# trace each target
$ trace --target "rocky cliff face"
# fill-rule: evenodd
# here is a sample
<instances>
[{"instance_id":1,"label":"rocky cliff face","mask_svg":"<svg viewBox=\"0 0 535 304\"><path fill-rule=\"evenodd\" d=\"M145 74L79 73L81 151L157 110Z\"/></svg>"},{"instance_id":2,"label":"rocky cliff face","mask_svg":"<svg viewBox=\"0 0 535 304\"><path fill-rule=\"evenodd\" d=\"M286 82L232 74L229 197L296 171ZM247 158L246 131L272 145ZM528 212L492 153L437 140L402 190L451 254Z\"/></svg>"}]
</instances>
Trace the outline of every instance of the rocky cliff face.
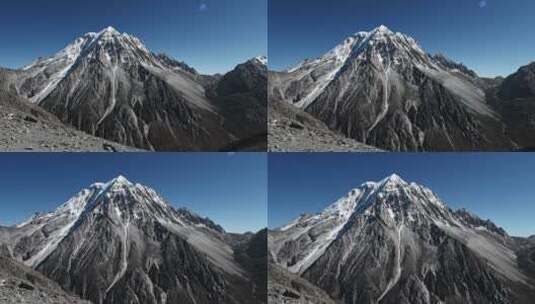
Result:
<instances>
[{"instance_id":1,"label":"rocky cliff face","mask_svg":"<svg viewBox=\"0 0 535 304\"><path fill-rule=\"evenodd\" d=\"M289 224L270 233L269 248L274 261L289 271L309 281L324 290L335 300L345 303L529 303L525 300L534 294L534 278L517 263L518 245L503 230L464 211L456 212L450 209L430 190L418 184L406 182L394 174L379 182L366 183L355 189L317 215L304 215Z\"/></svg>"},{"instance_id":2,"label":"rocky cliff face","mask_svg":"<svg viewBox=\"0 0 535 304\"><path fill-rule=\"evenodd\" d=\"M505 126L499 114L487 104L484 84L473 71L442 56L431 56L422 49L413 38L399 33L394 33L383 25L369 32L358 32L318 59L308 60L288 71L273 73L273 84L269 92L274 98L284 100L305 110L326 123L330 128L358 141L389 150L398 151L501 150L514 148L514 144L504 133Z\"/></svg>"},{"instance_id":3,"label":"rocky cliff face","mask_svg":"<svg viewBox=\"0 0 535 304\"><path fill-rule=\"evenodd\" d=\"M14 257L59 283L63 288L95 303L252 303L263 296L261 288L255 280L258 268L243 261L249 256L244 253L242 261L236 257L237 248L223 229L211 221L184 209L175 210L152 189L139 184L134 184L121 176L107 183L97 183L79 193L52 213L39 214L26 222L1 232L0 239L8 245ZM245 244L249 244L250 239L246 238Z\"/></svg>"},{"instance_id":4,"label":"rocky cliff face","mask_svg":"<svg viewBox=\"0 0 535 304\"><path fill-rule=\"evenodd\" d=\"M234 141L242 139L250 132L261 132L260 123L240 128L238 122L253 115L257 119L266 109L258 103L242 108L241 96L209 95L209 85L216 85L220 77L200 75L192 68L163 54L155 55L137 38L109 27L100 32L85 34L51 57L39 59L23 69L12 72L11 80L6 85L13 89L22 97L26 98L59 117L62 121L90 134L131 146L153 150L219 150ZM229 103L238 100L239 105L224 107L219 105L218 98L227 98ZM255 90L262 87L262 83L254 83L258 78L247 78L253 86L245 89ZM248 91L240 93L256 95L262 92Z\"/></svg>"}]
</instances>

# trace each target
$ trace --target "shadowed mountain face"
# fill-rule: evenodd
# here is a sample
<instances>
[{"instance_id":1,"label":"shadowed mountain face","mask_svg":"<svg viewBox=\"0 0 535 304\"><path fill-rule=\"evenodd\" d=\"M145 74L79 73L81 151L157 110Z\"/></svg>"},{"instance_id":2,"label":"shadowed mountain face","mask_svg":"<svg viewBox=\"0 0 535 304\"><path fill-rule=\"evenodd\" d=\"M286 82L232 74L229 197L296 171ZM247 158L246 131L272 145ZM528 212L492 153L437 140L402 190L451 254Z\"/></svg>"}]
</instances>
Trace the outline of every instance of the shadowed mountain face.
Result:
<instances>
[{"instance_id":1,"label":"shadowed mountain face","mask_svg":"<svg viewBox=\"0 0 535 304\"><path fill-rule=\"evenodd\" d=\"M517 72L506 78L502 84L500 89L499 94L502 98L506 100L510 100L526 98L535 98L535 62L520 68Z\"/></svg>"},{"instance_id":2,"label":"shadowed mountain face","mask_svg":"<svg viewBox=\"0 0 535 304\"><path fill-rule=\"evenodd\" d=\"M498 83L479 78L472 70L441 55L432 56L424 51L413 38L400 33L394 33L383 25L369 32L359 32L348 38L320 58L305 61L291 70L271 73L270 98L285 101L308 112L326 123L330 128L358 141L389 150L398 151L450 151L473 150L510 150L518 148L509 120L503 117L501 108L492 106L492 100L487 96L489 91L495 90Z\"/></svg>"},{"instance_id":3,"label":"shadowed mountain face","mask_svg":"<svg viewBox=\"0 0 535 304\"><path fill-rule=\"evenodd\" d=\"M223 125L240 139L233 142L236 147L229 150L250 150L267 151L267 87L268 83L267 76L267 59L264 57L257 57L237 66L234 70L223 76L216 84L212 93L216 98L216 103L219 110L225 118Z\"/></svg>"},{"instance_id":4,"label":"shadowed mountain face","mask_svg":"<svg viewBox=\"0 0 535 304\"><path fill-rule=\"evenodd\" d=\"M79 193L52 213L38 215L21 225L0 230L0 241L7 244L14 257L37 270L58 283L65 289L73 292L95 303L141 303L265 303L265 292L258 284L258 277L262 270L259 264L266 259L242 251L235 239L240 239L240 246L248 247L258 243L256 235L229 235L220 226L185 209L174 209L152 189L139 184L134 184L121 176L107 183L97 183Z\"/></svg>"},{"instance_id":5,"label":"shadowed mountain face","mask_svg":"<svg viewBox=\"0 0 535 304\"><path fill-rule=\"evenodd\" d=\"M59 117L62 121L90 134L128 145L151 150L218 150L230 143L248 136L250 132L262 133L261 121L255 121L266 109L259 104L247 104L244 109L240 100L232 109L232 116L227 111L227 107L219 105L219 99L226 98L230 104L236 97L227 95L235 92L223 91L221 95L208 92L210 85L217 85L220 77L199 75L194 69L165 55L156 55L149 51L139 39L110 27L98 33L88 33L77 39L52 57L39 59L22 70L15 71L10 84L19 94ZM242 118L252 122L246 126L238 125ZM263 86L262 82L246 88L255 90ZM230 73L224 79L233 79L241 76ZM256 95L261 93L250 91L240 93ZM256 69L265 70L265 65L258 65ZM249 78L250 83L259 80L256 78ZM253 73L263 73L253 69Z\"/></svg>"},{"instance_id":6,"label":"shadowed mountain face","mask_svg":"<svg viewBox=\"0 0 535 304\"><path fill-rule=\"evenodd\" d=\"M520 147L526 150L531 150L535 149L535 62L523 67L522 67L515 73L506 78L502 83L489 93L491 99L501 111L510 129L510 133L513 139L518 143Z\"/></svg>"},{"instance_id":7,"label":"shadowed mountain face","mask_svg":"<svg viewBox=\"0 0 535 304\"><path fill-rule=\"evenodd\" d=\"M530 303L528 299L535 295L535 277L530 272L529 245L522 246L519 240L512 238L490 221L485 221L463 210L455 212L447 207L432 191L418 184L406 182L395 174L379 182L368 182L353 190L317 215L304 215L285 226L270 232L269 251L275 263L324 290L331 298L343 303ZM523 257L525 264L519 264L519 257Z\"/></svg>"}]
</instances>

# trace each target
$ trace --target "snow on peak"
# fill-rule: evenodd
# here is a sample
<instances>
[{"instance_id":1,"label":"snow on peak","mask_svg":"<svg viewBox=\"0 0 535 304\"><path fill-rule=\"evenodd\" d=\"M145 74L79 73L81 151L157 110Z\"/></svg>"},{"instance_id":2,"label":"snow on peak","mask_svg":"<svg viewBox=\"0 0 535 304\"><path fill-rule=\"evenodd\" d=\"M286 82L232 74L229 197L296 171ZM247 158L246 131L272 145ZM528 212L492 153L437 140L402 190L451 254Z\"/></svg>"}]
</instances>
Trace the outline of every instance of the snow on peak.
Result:
<instances>
[{"instance_id":1,"label":"snow on peak","mask_svg":"<svg viewBox=\"0 0 535 304\"><path fill-rule=\"evenodd\" d=\"M368 47L372 47L388 45L388 49L395 48L393 49L403 50L405 53L413 50L424 55L425 52L419 45L415 39L409 36L399 32L394 32L384 25L381 25L368 32L364 31L357 32L352 36L359 41L357 50L362 50Z\"/></svg>"},{"instance_id":2,"label":"snow on peak","mask_svg":"<svg viewBox=\"0 0 535 304\"><path fill-rule=\"evenodd\" d=\"M258 61L259 62L263 65L267 65L268 64L268 60L267 57L262 55L263 56L258 56L253 59L254 60Z\"/></svg>"},{"instance_id":3,"label":"snow on peak","mask_svg":"<svg viewBox=\"0 0 535 304\"><path fill-rule=\"evenodd\" d=\"M101 31L97 32L87 32L87 33L82 36L84 37L90 38L94 41L103 36L114 36L121 35L121 34L118 30L111 26L109 26L107 27L102 29Z\"/></svg>"},{"instance_id":4,"label":"snow on peak","mask_svg":"<svg viewBox=\"0 0 535 304\"><path fill-rule=\"evenodd\" d=\"M394 184L407 184L407 182L402 179L398 174L394 173L389 176L383 179L380 183L381 184L385 184L389 183Z\"/></svg>"},{"instance_id":5,"label":"snow on peak","mask_svg":"<svg viewBox=\"0 0 535 304\"><path fill-rule=\"evenodd\" d=\"M379 33L392 33L392 32L388 27L384 25L381 25L379 26L372 31L372 32Z\"/></svg>"},{"instance_id":6,"label":"snow on peak","mask_svg":"<svg viewBox=\"0 0 535 304\"><path fill-rule=\"evenodd\" d=\"M127 178L122 175L118 175L118 176L111 180L110 183L113 184L125 184L132 185L132 184Z\"/></svg>"},{"instance_id":7,"label":"snow on peak","mask_svg":"<svg viewBox=\"0 0 535 304\"><path fill-rule=\"evenodd\" d=\"M121 33L114 28L115 27L109 26L105 28L99 32L99 35L106 34L106 33L114 35L119 34Z\"/></svg>"},{"instance_id":8,"label":"snow on peak","mask_svg":"<svg viewBox=\"0 0 535 304\"><path fill-rule=\"evenodd\" d=\"M404 185L408 185L408 183L396 173L394 173L390 175L377 182L372 181L368 181L361 184L358 189L367 189L372 188L377 189L387 184L391 185L400 184Z\"/></svg>"}]
</instances>

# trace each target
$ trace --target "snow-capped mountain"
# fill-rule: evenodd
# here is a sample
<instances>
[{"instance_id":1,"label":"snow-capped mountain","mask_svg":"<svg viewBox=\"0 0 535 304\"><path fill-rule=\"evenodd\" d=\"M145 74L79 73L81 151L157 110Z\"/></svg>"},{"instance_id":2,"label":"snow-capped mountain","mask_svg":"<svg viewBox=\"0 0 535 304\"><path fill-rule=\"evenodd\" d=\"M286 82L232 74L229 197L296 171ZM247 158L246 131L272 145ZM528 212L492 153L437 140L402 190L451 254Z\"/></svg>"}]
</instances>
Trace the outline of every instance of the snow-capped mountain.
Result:
<instances>
[{"instance_id":1,"label":"snow-capped mountain","mask_svg":"<svg viewBox=\"0 0 535 304\"><path fill-rule=\"evenodd\" d=\"M304 278L326 291L332 298L344 303L524 303L527 295L535 295L535 277L529 275L517 262L518 244L503 229L464 210L456 211L449 208L430 189L415 183L408 183L395 174L377 182L368 182L353 190L318 214L301 216L287 225L270 232L269 237L270 256L275 263Z\"/></svg>"},{"instance_id":2,"label":"snow-capped mountain","mask_svg":"<svg viewBox=\"0 0 535 304\"><path fill-rule=\"evenodd\" d=\"M19 95L26 98L59 117L62 121L90 134L132 146L154 150L218 150L236 140L242 139L242 135L228 130L222 123L234 117L226 117L221 110L217 99L223 97L210 93L210 84L218 82L219 76L199 75L196 70L163 54L157 55L153 53L137 38L126 33L121 33L112 27L108 27L97 33L91 32L80 37L52 56L39 59L20 70L16 71L10 86L15 88ZM249 113L237 107L232 110L244 117Z\"/></svg>"},{"instance_id":3,"label":"snow-capped mountain","mask_svg":"<svg viewBox=\"0 0 535 304\"><path fill-rule=\"evenodd\" d=\"M97 60L103 65L112 69L117 69L120 63L128 63L135 64L140 63L151 66L161 66L159 62L144 45L140 40L125 33L121 34L114 27L108 27L97 33L91 32L79 38L54 55L47 58L42 58L23 68L23 70L28 72L22 80L22 91L24 95L34 102L39 103L44 99L55 89L59 82L65 78L69 72L81 57L86 57L89 59ZM33 85L32 82L43 79L42 85Z\"/></svg>"},{"instance_id":4,"label":"snow-capped mountain","mask_svg":"<svg viewBox=\"0 0 535 304\"><path fill-rule=\"evenodd\" d=\"M390 150L463 150L486 149L509 149L514 145L503 133L500 115L486 103L485 92L477 75L469 69L442 56L433 56L425 52L414 39L401 33L393 32L384 25L369 32L359 32L347 38L340 44L319 58L305 61L292 69L270 75L270 99L286 101L305 110L326 123L329 127L359 141Z\"/></svg>"},{"instance_id":5,"label":"snow-capped mountain","mask_svg":"<svg viewBox=\"0 0 535 304\"><path fill-rule=\"evenodd\" d=\"M250 303L256 296L254 274L250 268L235 257L235 237L246 243L253 237L228 234L220 226L185 209L173 209L154 189L130 182L122 175L106 183L96 183L81 191L53 212L37 215L27 221L7 230L0 231L0 240L8 245L14 257L59 283L62 287L96 303Z\"/></svg>"}]
</instances>

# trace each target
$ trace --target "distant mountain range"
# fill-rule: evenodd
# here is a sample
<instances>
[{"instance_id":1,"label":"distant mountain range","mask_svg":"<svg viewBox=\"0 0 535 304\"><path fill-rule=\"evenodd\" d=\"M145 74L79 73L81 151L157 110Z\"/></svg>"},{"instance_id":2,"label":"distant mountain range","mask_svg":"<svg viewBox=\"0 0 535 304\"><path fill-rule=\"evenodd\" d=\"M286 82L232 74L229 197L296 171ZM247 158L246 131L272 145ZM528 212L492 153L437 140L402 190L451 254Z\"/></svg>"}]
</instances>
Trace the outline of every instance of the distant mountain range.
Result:
<instances>
[{"instance_id":1,"label":"distant mountain range","mask_svg":"<svg viewBox=\"0 0 535 304\"><path fill-rule=\"evenodd\" d=\"M491 79L479 77L473 70L442 55L432 55L425 52L414 39L406 35L392 31L385 26L381 26L369 32L359 32L349 37L326 54L316 59L308 59L294 68L280 72L270 72L269 89L270 102L286 102L309 113L326 124L329 128L357 141L390 151L446 151L491 150L495 151L529 149L535 146L533 118L535 114L535 81L533 64L527 66L505 79Z\"/></svg>"},{"instance_id":2,"label":"distant mountain range","mask_svg":"<svg viewBox=\"0 0 535 304\"><path fill-rule=\"evenodd\" d=\"M367 182L354 189L318 214L305 214L284 226L269 232L268 242L270 266L269 303L335 303L358 304L394 303L398 304L479 303L531 303L535 292L535 243L532 238L514 238L489 220L484 220L464 210L453 210L441 201L430 189L415 183L409 183L394 174L378 182Z\"/></svg>"},{"instance_id":3,"label":"distant mountain range","mask_svg":"<svg viewBox=\"0 0 535 304\"><path fill-rule=\"evenodd\" d=\"M266 59L262 57L254 58L238 66L232 71L224 75L201 75L195 69L164 54L154 54L138 38L118 31L111 26L97 33L88 33L78 38L51 57L40 58L31 64L19 70L1 70L1 89L33 102L56 116L64 123L90 134L126 145L144 149L161 151L202 150L218 151L238 142L252 138L264 137L264 143L257 143L257 149L265 148L267 93L267 76Z\"/></svg>"},{"instance_id":4,"label":"distant mountain range","mask_svg":"<svg viewBox=\"0 0 535 304\"><path fill-rule=\"evenodd\" d=\"M213 303L266 303L266 269L267 232L239 234L229 233L209 219L201 217L186 209L174 209L154 189L128 181L125 177L120 176L106 183L96 183L81 191L53 212L38 214L25 222L13 227L0 227L0 240L5 256L11 257L13 264L26 264L28 274L35 270L68 292L97 304L110 303L116 304ZM35 280L27 279L32 288L40 288ZM12 274L6 280L14 281ZM7 285L0 288L11 290Z\"/></svg>"}]
</instances>

